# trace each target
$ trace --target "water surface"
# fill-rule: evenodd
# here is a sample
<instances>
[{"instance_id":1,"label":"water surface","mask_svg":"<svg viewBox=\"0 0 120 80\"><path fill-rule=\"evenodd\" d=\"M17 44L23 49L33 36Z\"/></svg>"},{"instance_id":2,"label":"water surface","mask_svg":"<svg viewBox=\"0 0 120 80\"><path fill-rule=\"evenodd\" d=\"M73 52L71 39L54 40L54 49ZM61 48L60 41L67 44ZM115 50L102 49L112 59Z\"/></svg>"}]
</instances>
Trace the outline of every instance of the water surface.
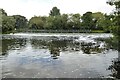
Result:
<instances>
[{"instance_id":1,"label":"water surface","mask_svg":"<svg viewBox=\"0 0 120 80\"><path fill-rule=\"evenodd\" d=\"M113 47L108 45L104 39L111 39L109 38L114 36L111 34L100 33L96 34L90 33L92 34L74 33L75 34L70 33L66 34L60 33L54 34L56 33L49 33L51 34L45 33L18 33L16 34L10 34L2 35L2 52L0 58L2 65L2 77L5 78L99 78L104 77L106 78L111 77L112 72L108 69L111 64L112 66L112 61L116 58L118 58L118 51ZM104 40L99 40L102 39Z\"/></svg>"}]
</instances>

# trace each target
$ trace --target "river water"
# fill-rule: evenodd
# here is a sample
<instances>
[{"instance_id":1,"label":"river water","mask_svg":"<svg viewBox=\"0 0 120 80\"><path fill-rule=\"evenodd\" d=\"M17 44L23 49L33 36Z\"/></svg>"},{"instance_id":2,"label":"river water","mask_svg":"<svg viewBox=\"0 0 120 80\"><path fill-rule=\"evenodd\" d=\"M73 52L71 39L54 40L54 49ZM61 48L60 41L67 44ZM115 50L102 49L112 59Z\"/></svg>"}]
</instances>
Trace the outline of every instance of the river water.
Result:
<instances>
[{"instance_id":1,"label":"river water","mask_svg":"<svg viewBox=\"0 0 120 80\"><path fill-rule=\"evenodd\" d=\"M2 77L5 78L111 78L113 73L110 69L109 71L109 66L111 66L114 59L118 58L118 51L112 47L107 43L106 43L105 39L111 39L109 38L114 36L112 34L100 33L96 34L90 33L92 34L84 33L66 33L68 34L60 33L17 33L15 34L9 34L1 35L2 37L1 42L2 40L2 50L0 54L0 58L2 66Z\"/></svg>"}]
</instances>

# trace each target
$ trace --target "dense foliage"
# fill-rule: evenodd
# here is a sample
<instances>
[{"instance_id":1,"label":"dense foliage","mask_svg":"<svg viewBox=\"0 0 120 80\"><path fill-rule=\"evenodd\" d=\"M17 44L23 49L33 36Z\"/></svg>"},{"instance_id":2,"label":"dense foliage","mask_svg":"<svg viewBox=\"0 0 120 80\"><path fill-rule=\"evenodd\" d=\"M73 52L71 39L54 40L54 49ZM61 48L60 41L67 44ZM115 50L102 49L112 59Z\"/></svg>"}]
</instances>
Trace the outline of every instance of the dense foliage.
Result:
<instances>
[{"instance_id":1,"label":"dense foliage","mask_svg":"<svg viewBox=\"0 0 120 80\"><path fill-rule=\"evenodd\" d=\"M113 14L113 19L112 23L114 27L113 28L113 33L117 39L118 43L118 49L120 52L120 46L119 48L120 42L120 0L109 0L107 3L112 6L115 6L114 15Z\"/></svg>"},{"instance_id":2,"label":"dense foliage","mask_svg":"<svg viewBox=\"0 0 120 80\"><path fill-rule=\"evenodd\" d=\"M80 13L72 14L62 14L60 13L60 9L56 8L58 7L53 7L52 10L50 10L49 16L36 16L32 17L29 21L26 19L26 17L19 15L8 16L6 12L2 9L0 11L2 14L1 13L0 15L2 15L2 32L5 33L15 32L17 30L29 30L27 29L34 30L86 30L95 31L100 32L98 31L107 32L114 32L116 28L114 27L115 25L111 22L115 21L114 19L114 15L109 15L99 12L91 13L93 12L87 12L82 15L78 14Z\"/></svg>"},{"instance_id":3,"label":"dense foliage","mask_svg":"<svg viewBox=\"0 0 120 80\"><path fill-rule=\"evenodd\" d=\"M113 21L113 25L117 27L115 27L118 31L114 33L117 35L120 35L119 30L120 30L120 0L108 0L110 1L106 2L112 6L114 5L115 7Z\"/></svg>"},{"instance_id":4,"label":"dense foliage","mask_svg":"<svg viewBox=\"0 0 120 80\"><path fill-rule=\"evenodd\" d=\"M27 27L27 21L26 17L19 15L8 16L6 12L2 9L0 9L1 21L0 21L2 25L2 33L8 33L13 32L17 29L23 29Z\"/></svg>"}]
</instances>

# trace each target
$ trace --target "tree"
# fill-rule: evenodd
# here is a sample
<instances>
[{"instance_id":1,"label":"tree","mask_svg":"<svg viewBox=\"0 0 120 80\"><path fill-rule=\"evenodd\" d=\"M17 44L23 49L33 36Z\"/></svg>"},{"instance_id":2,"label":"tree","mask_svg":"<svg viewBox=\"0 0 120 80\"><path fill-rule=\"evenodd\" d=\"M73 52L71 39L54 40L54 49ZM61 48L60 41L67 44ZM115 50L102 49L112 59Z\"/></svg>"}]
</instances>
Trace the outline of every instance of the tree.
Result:
<instances>
[{"instance_id":1,"label":"tree","mask_svg":"<svg viewBox=\"0 0 120 80\"><path fill-rule=\"evenodd\" d=\"M114 28L113 35L114 33L114 38L118 40L116 41L118 44L117 43L118 47L118 59L115 61L114 62L112 66L112 67L115 72L114 74L113 72L114 77L117 77L115 78L120 79L120 46L119 48L120 42L120 0L109 0L107 3L112 6L115 6L114 16L113 21L114 26L113 24L114 27L113 30Z\"/></svg>"},{"instance_id":2,"label":"tree","mask_svg":"<svg viewBox=\"0 0 120 80\"><path fill-rule=\"evenodd\" d=\"M106 32L113 32L112 27L113 27L113 23L111 22L113 22L112 17L112 15L110 15L104 14L103 20L102 18L99 22L99 26L103 28L102 29Z\"/></svg>"},{"instance_id":3,"label":"tree","mask_svg":"<svg viewBox=\"0 0 120 80\"><path fill-rule=\"evenodd\" d=\"M120 36L120 0L109 0L107 3L112 6L114 5L115 6L114 17L114 27L117 27L115 28L117 31L113 33L117 36Z\"/></svg>"},{"instance_id":4,"label":"tree","mask_svg":"<svg viewBox=\"0 0 120 80\"><path fill-rule=\"evenodd\" d=\"M67 14L63 14L62 16L61 14L61 25L62 29L66 30L67 28L68 30L68 25L67 27L68 21L68 15Z\"/></svg>"},{"instance_id":5,"label":"tree","mask_svg":"<svg viewBox=\"0 0 120 80\"><path fill-rule=\"evenodd\" d=\"M22 28L22 29L26 27L27 27L27 21L26 17L19 15L7 16L7 14L2 8L0 11L2 14L1 13L2 17L2 21L1 19L2 25L2 32L5 33L13 32L15 29L15 28L19 29Z\"/></svg>"},{"instance_id":6,"label":"tree","mask_svg":"<svg viewBox=\"0 0 120 80\"><path fill-rule=\"evenodd\" d=\"M7 16L7 13L4 11L6 10L0 9L0 32L2 32L2 23L3 17Z\"/></svg>"},{"instance_id":7,"label":"tree","mask_svg":"<svg viewBox=\"0 0 120 80\"><path fill-rule=\"evenodd\" d=\"M52 24L52 29L56 29L59 30L57 29L62 29L62 21L61 16L58 16L54 17Z\"/></svg>"},{"instance_id":8,"label":"tree","mask_svg":"<svg viewBox=\"0 0 120 80\"><path fill-rule=\"evenodd\" d=\"M14 29L15 23L15 19L11 16L4 16L2 19L2 33L8 33L9 31L13 31Z\"/></svg>"},{"instance_id":9,"label":"tree","mask_svg":"<svg viewBox=\"0 0 120 80\"><path fill-rule=\"evenodd\" d=\"M105 18L103 13L99 12L94 12L96 13L92 13L92 15L94 22L95 26L94 29L99 30L103 30L102 24L103 26L102 22L104 21L104 17Z\"/></svg>"},{"instance_id":10,"label":"tree","mask_svg":"<svg viewBox=\"0 0 120 80\"><path fill-rule=\"evenodd\" d=\"M74 28L73 26L74 29L79 29L80 27L80 14L73 14L72 17L73 24Z\"/></svg>"},{"instance_id":11,"label":"tree","mask_svg":"<svg viewBox=\"0 0 120 80\"><path fill-rule=\"evenodd\" d=\"M44 23L41 17L39 16L40 17L35 16L33 17L29 20L29 28L32 29L43 29L44 27L43 28L44 24Z\"/></svg>"},{"instance_id":12,"label":"tree","mask_svg":"<svg viewBox=\"0 0 120 80\"><path fill-rule=\"evenodd\" d=\"M68 18L67 14L62 14L64 15L60 15L53 17L55 16L50 16L47 18L46 23L44 27L47 29L51 29L58 30L59 28L59 30L63 29L67 29L67 22Z\"/></svg>"},{"instance_id":13,"label":"tree","mask_svg":"<svg viewBox=\"0 0 120 80\"><path fill-rule=\"evenodd\" d=\"M27 28L27 21L26 17L19 15L13 15L14 19L16 20L15 24L15 28L18 29L23 28L21 29Z\"/></svg>"},{"instance_id":14,"label":"tree","mask_svg":"<svg viewBox=\"0 0 120 80\"><path fill-rule=\"evenodd\" d=\"M1 24L0 24L2 31L2 33L8 33L14 30L15 22L15 21L14 17L10 16L7 16L7 13L4 11L6 10L0 9L1 21L0 19Z\"/></svg>"},{"instance_id":15,"label":"tree","mask_svg":"<svg viewBox=\"0 0 120 80\"><path fill-rule=\"evenodd\" d=\"M52 16L56 16L60 15L60 11L57 7L53 7L52 10L51 10L49 15Z\"/></svg>"},{"instance_id":16,"label":"tree","mask_svg":"<svg viewBox=\"0 0 120 80\"><path fill-rule=\"evenodd\" d=\"M46 18L46 22L44 26L45 29L52 29L53 25L53 23L54 17L52 16L50 16Z\"/></svg>"},{"instance_id":17,"label":"tree","mask_svg":"<svg viewBox=\"0 0 120 80\"><path fill-rule=\"evenodd\" d=\"M7 13L4 11L6 10L0 9L0 14L1 12L2 16L7 16Z\"/></svg>"},{"instance_id":18,"label":"tree","mask_svg":"<svg viewBox=\"0 0 120 80\"><path fill-rule=\"evenodd\" d=\"M69 14L68 17L67 25L69 29L80 29L80 18L81 18L80 14Z\"/></svg>"},{"instance_id":19,"label":"tree","mask_svg":"<svg viewBox=\"0 0 120 80\"><path fill-rule=\"evenodd\" d=\"M82 25L84 29L93 29L95 25L94 24L93 17L92 16L92 12L85 12L87 13L83 14L82 19Z\"/></svg>"},{"instance_id":20,"label":"tree","mask_svg":"<svg viewBox=\"0 0 120 80\"><path fill-rule=\"evenodd\" d=\"M113 20L114 19L113 21L114 25L114 30L113 34L114 34L118 41L118 47L120 44L120 0L109 0L107 3L112 6L115 6L114 16ZM120 51L120 48L118 48L118 51Z\"/></svg>"}]
</instances>

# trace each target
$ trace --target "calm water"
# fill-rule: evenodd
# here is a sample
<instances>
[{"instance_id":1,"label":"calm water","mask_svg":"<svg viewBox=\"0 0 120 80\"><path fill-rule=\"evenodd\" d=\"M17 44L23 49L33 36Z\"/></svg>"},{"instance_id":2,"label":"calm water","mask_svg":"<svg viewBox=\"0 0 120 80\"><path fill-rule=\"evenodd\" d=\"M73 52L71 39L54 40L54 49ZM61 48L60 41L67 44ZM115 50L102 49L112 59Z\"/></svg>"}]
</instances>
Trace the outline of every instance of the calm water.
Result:
<instances>
[{"instance_id":1,"label":"calm water","mask_svg":"<svg viewBox=\"0 0 120 80\"><path fill-rule=\"evenodd\" d=\"M28 34L22 33L18 33L20 34L16 34L2 35L2 50L0 58L2 66L2 77L5 78L97 78L106 77L104 78L112 77L113 72L107 68L112 65L112 61L116 58L118 58L118 51L116 50L103 40L114 36L111 34L80 34L77 33L73 34L70 33L68 34L59 33L55 34L53 33L49 34L45 33L37 34L39 33L31 34L33 33Z\"/></svg>"}]
</instances>

